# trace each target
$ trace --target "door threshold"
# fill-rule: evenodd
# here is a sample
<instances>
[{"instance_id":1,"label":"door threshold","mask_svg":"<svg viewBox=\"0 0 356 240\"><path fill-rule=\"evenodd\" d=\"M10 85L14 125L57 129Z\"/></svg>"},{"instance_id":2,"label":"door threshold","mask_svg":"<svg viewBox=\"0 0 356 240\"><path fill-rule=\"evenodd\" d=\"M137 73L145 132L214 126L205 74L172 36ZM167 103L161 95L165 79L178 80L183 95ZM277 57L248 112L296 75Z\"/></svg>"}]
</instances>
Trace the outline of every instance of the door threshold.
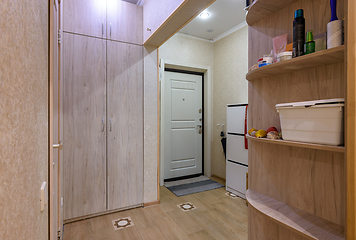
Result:
<instances>
[{"instance_id":1,"label":"door threshold","mask_svg":"<svg viewBox=\"0 0 356 240\"><path fill-rule=\"evenodd\" d=\"M166 179L164 179L164 182L169 182L181 180L192 178L199 177L199 176L203 176L203 175L201 172L200 174L196 174L184 176L172 178Z\"/></svg>"}]
</instances>

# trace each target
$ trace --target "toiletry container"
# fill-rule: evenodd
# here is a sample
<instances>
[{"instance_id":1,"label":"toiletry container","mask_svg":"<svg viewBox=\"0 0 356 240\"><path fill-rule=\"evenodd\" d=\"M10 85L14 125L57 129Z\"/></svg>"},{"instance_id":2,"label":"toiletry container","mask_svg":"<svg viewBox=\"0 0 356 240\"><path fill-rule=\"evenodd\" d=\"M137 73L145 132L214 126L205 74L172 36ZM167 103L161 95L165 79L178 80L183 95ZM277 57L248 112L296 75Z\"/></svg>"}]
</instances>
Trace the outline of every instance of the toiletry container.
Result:
<instances>
[{"instance_id":1,"label":"toiletry container","mask_svg":"<svg viewBox=\"0 0 356 240\"><path fill-rule=\"evenodd\" d=\"M280 117L282 136L284 140L296 141L314 143L332 145L343 145L343 134L344 98L339 98L337 99L331 99L301 102L296 102L279 104L275 105Z\"/></svg>"},{"instance_id":2,"label":"toiletry container","mask_svg":"<svg viewBox=\"0 0 356 240\"><path fill-rule=\"evenodd\" d=\"M293 23L293 57L297 57L303 55L304 55L305 34L305 22L303 9L299 9L295 11L295 17Z\"/></svg>"}]
</instances>

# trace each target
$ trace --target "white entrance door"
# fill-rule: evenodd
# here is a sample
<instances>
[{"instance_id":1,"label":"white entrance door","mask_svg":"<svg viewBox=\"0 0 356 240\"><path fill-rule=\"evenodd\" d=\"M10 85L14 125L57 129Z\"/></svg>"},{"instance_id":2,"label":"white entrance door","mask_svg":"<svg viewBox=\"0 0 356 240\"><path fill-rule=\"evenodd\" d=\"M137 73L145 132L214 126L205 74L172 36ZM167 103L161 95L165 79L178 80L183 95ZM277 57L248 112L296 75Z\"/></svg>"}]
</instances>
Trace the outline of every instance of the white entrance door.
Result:
<instances>
[{"instance_id":1,"label":"white entrance door","mask_svg":"<svg viewBox=\"0 0 356 240\"><path fill-rule=\"evenodd\" d=\"M164 133L164 179L167 179L184 176L202 173L202 120L203 116L202 107L202 76L189 74L165 71L164 88L165 93L163 98L165 108L163 109Z\"/></svg>"}]
</instances>

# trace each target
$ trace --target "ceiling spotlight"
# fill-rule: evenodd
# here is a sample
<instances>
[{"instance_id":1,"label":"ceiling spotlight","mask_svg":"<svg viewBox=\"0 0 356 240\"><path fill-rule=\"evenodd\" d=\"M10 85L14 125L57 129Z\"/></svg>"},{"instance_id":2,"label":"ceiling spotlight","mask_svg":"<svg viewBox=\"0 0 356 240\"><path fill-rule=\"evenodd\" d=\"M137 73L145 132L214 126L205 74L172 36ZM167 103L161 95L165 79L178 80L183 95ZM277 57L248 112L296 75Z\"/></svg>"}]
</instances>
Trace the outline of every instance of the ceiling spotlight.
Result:
<instances>
[{"instance_id":1,"label":"ceiling spotlight","mask_svg":"<svg viewBox=\"0 0 356 240\"><path fill-rule=\"evenodd\" d=\"M200 17L204 19L209 17L209 13L205 12L204 12L200 14Z\"/></svg>"}]
</instances>

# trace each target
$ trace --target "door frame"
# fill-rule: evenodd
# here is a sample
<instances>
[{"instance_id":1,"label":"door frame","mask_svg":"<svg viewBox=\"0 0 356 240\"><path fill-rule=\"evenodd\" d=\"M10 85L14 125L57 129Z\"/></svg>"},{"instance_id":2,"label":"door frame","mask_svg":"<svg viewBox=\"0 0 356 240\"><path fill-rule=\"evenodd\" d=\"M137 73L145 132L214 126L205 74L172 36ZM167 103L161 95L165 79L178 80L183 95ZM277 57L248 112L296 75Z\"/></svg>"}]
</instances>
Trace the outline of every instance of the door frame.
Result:
<instances>
[{"instance_id":1,"label":"door frame","mask_svg":"<svg viewBox=\"0 0 356 240\"><path fill-rule=\"evenodd\" d=\"M163 131L164 127L163 117L162 110L166 108L165 103L163 100L165 96L165 92L163 90L165 86L164 75L165 68L173 69L179 71L187 71L200 73L204 73L203 80L203 111L204 115L203 117L204 121L203 136L203 170L204 176L211 177L211 151L212 129L212 78L211 67L192 63L186 63L172 60L160 59L159 63L159 67L160 95L160 123L160 144L159 142L160 149L159 156L160 162L159 166L160 178L160 186L164 186L164 151L165 143Z\"/></svg>"}]
</instances>

